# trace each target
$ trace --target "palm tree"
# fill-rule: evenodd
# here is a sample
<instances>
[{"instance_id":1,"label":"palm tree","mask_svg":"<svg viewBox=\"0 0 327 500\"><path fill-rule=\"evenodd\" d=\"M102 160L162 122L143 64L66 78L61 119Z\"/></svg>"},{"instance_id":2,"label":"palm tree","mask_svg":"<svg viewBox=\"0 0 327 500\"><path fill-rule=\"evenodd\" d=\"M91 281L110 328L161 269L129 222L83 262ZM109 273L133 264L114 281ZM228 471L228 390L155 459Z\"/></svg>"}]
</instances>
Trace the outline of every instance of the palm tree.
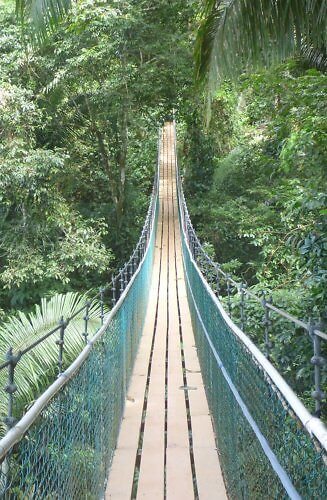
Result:
<instances>
[{"instance_id":1,"label":"palm tree","mask_svg":"<svg viewBox=\"0 0 327 500\"><path fill-rule=\"evenodd\" d=\"M48 300L42 298L41 305L36 305L35 312L28 314L19 312L17 317L13 317L0 326L0 363L5 360L6 353L11 346L15 353L23 350L57 326L60 318L72 316L89 300L87 295L74 292L69 292L64 294L57 293ZM20 359L15 371L15 382L18 388L15 398L15 410L21 413L25 406L31 403L55 378L57 374L58 350L57 340L59 334L55 334L49 337ZM70 321L66 329L65 336L64 357L65 365L71 363L77 356L85 344L83 339L85 310L84 310ZM7 398L3 389L7 382L7 371L3 369L0 373L0 439L6 431L3 419L7 411ZM94 301L89 311L88 333L91 337L100 326L100 304Z\"/></svg>"},{"instance_id":2,"label":"palm tree","mask_svg":"<svg viewBox=\"0 0 327 500\"><path fill-rule=\"evenodd\" d=\"M18 18L23 25L29 25L35 38L39 40L44 40L47 36L59 23L71 8L74 0L16 0L16 11Z\"/></svg>"},{"instance_id":3,"label":"palm tree","mask_svg":"<svg viewBox=\"0 0 327 500\"><path fill-rule=\"evenodd\" d=\"M242 72L264 66L281 61L287 57L300 52L308 57L317 65L326 65L326 47L327 43L326 18L327 4L326 0L204 0L204 15L198 31L196 46L196 66L197 76L200 81L206 80L209 85L209 91L214 90L218 83L225 78L233 78Z\"/></svg>"}]
</instances>

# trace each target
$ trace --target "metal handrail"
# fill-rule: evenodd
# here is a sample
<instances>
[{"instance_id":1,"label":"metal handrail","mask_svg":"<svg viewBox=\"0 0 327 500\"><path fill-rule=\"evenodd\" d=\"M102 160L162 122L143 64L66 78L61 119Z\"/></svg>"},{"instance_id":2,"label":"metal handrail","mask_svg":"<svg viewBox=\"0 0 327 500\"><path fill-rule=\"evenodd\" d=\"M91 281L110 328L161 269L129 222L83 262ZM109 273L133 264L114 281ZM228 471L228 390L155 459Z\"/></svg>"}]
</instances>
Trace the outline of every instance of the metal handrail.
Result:
<instances>
[{"instance_id":1,"label":"metal handrail","mask_svg":"<svg viewBox=\"0 0 327 500\"><path fill-rule=\"evenodd\" d=\"M321 377L322 369L327 362L321 353L321 340L327 340L327 333L320 329L320 324L315 324L310 318L308 322L303 321L284 310L273 305L271 300L267 300L265 293L260 297L248 289L244 283L235 281L229 274L223 271L218 263L213 261L203 247L194 229L188 210L182 186L182 181L179 170L177 165L176 172L176 180L178 191L178 197L182 227L187 245L194 260L198 267L201 255L212 269L217 276L221 276L226 280L228 315L232 320L231 295L230 286L233 285L241 296L240 306L241 310L241 330L244 336L244 296L248 296L255 300L262 305L264 313L263 321L265 333L265 356L269 361L271 345L270 339L271 329L271 321L269 313L271 311L284 318L297 326L302 327L311 338L313 346L313 355L310 361L313 366L313 372L315 387L312 392L312 396L315 401L315 417L321 417L322 402L326 397L321 386ZM221 308L221 303L219 300L220 292L219 283L218 283L216 295ZM175 128L175 138L176 136L176 126Z\"/></svg>"}]
</instances>

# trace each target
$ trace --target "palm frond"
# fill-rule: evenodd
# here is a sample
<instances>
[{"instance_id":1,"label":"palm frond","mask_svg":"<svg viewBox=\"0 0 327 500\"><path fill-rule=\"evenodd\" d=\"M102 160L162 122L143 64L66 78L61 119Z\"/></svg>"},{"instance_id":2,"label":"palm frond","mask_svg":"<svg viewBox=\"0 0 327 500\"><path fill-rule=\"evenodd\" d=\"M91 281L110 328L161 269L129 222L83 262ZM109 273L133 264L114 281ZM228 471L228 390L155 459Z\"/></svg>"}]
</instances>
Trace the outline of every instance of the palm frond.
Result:
<instances>
[{"instance_id":1,"label":"palm frond","mask_svg":"<svg viewBox=\"0 0 327 500\"><path fill-rule=\"evenodd\" d=\"M41 41L47 38L48 34L54 30L70 9L72 5L72 0L16 0L16 13L19 19L22 24L27 24L30 26L33 37Z\"/></svg>"},{"instance_id":2,"label":"palm frond","mask_svg":"<svg viewBox=\"0 0 327 500\"><path fill-rule=\"evenodd\" d=\"M50 300L42 299L41 304L35 308L35 312L28 314L20 312L18 317L14 317L0 327L0 363L5 360L6 353L11 346L15 353L25 348L56 327L61 317L67 318L83 306L87 300L87 296L74 292L69 292L65 294L55 294ZM15 398L15 409L22 409L39 395L55 377L57 372L58 352L58 347L56 343L59 333L55 333L21 358L15 370L15 382L18 388ZM65 331L64 360L68 364L75 359L83 347L84 311L70 321ZM91 337L99 326L100 305L94 302L89 311L88 331ZM7 395L2 391L7 381L7 371L3 369L0 373L0 417L5 416L7 411ZM6 431L3 422L0 426L0 436Z\"/></svg>"},{"instance_id":3,"label":"palm frond","mask_svg":"<svg viewBox=\"0 0 327 500\"><path fill-rule=\"evenodd\" d=\"M207 80L210 90L214 89L219 81L225 78L234 78L244 71L270 65L275 62L279 62L294 53L301 50L304 40L310 40L310 48L323 51L327 44L326 16L327 10L327 1L321 0L205 0L204 17L198 31L195 52L197 77L199 81Z\"/></svg>"}]
</instances>

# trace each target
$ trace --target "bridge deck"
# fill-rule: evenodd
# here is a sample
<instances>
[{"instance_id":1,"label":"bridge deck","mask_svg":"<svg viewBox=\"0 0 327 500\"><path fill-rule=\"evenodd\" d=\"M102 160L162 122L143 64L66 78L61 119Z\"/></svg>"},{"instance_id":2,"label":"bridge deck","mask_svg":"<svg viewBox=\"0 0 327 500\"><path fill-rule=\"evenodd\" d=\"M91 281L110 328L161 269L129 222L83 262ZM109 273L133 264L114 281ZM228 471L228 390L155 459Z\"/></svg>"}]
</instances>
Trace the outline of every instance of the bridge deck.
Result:
<instances>
[{"instance_id":1,"label":"bridge deck","mask_svg":"<svg viewBox=\"0 0 327 500\"><path fill-rule=\"evenodd\" d=\"M162 498L173 499L227 499L219 464L214 435L196 350L185 287L178 216L175 176L175 145L172 125L166 124L163 134L160 164L160 209L150 296L144 329L134 369L117 446L109 476L106 499L147 498L153 500Z\"/></svg>"}]
</instances>

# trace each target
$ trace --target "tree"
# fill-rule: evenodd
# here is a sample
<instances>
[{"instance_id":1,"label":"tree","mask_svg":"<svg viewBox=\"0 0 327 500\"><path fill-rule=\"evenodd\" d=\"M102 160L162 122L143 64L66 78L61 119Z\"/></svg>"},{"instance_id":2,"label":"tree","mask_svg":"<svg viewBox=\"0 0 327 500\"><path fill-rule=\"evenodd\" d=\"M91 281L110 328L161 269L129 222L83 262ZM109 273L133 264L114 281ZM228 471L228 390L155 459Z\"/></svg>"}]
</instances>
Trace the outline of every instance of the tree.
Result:
<instances>
[{"instance_id":1,"label":"tree","mask_svg":"<svg viewBox=\"0 0 327 500\"><path fill-rule=\"evenodd\" d=\"M44 39L59 23L71 8L72 4L72 0L16 0L16 12L19 19L23 24L27 23L31 25L35 37L39 39Z\"/></svg>"},{"instance_id":2,"label":"tree","mask_svg":"<svg viewBox=\"0 0 327 500\"><path fill-rule=\"evenodd\" d=\"M199 28L196 45L196 53L197 75L200 80L208 79L209 89L213 90L222 79L238 76L242 71L249 69L256 69L261 66L269 66L301 51L317 64L326 64L326 49L327 43L326 32L326 23L327 3L322 0L204 0L204 17Z\"/></svg>"},{"instance_id":3,"label":"tree","mask_svg":"<svg viewBox=\"0 0 327 500\"><path fill-rule=\"evenodd\" d=\"M193 14L192 6L180 0L168 5L165 0L130 0L123 2L106 2L89 0L78 2L44 44L24 47L21 27L16 25L12 11L5 15L0 25L0 143L0 269L0 306L6 311L12 307L28 308L42 297L53 293L95 287L106 282L113 267L118 268L129 255L142 227L151 191L156 160L157 126L172 108L181 108L192 83L192 54L188 35Z\"/></svg>"}]
</instances>

